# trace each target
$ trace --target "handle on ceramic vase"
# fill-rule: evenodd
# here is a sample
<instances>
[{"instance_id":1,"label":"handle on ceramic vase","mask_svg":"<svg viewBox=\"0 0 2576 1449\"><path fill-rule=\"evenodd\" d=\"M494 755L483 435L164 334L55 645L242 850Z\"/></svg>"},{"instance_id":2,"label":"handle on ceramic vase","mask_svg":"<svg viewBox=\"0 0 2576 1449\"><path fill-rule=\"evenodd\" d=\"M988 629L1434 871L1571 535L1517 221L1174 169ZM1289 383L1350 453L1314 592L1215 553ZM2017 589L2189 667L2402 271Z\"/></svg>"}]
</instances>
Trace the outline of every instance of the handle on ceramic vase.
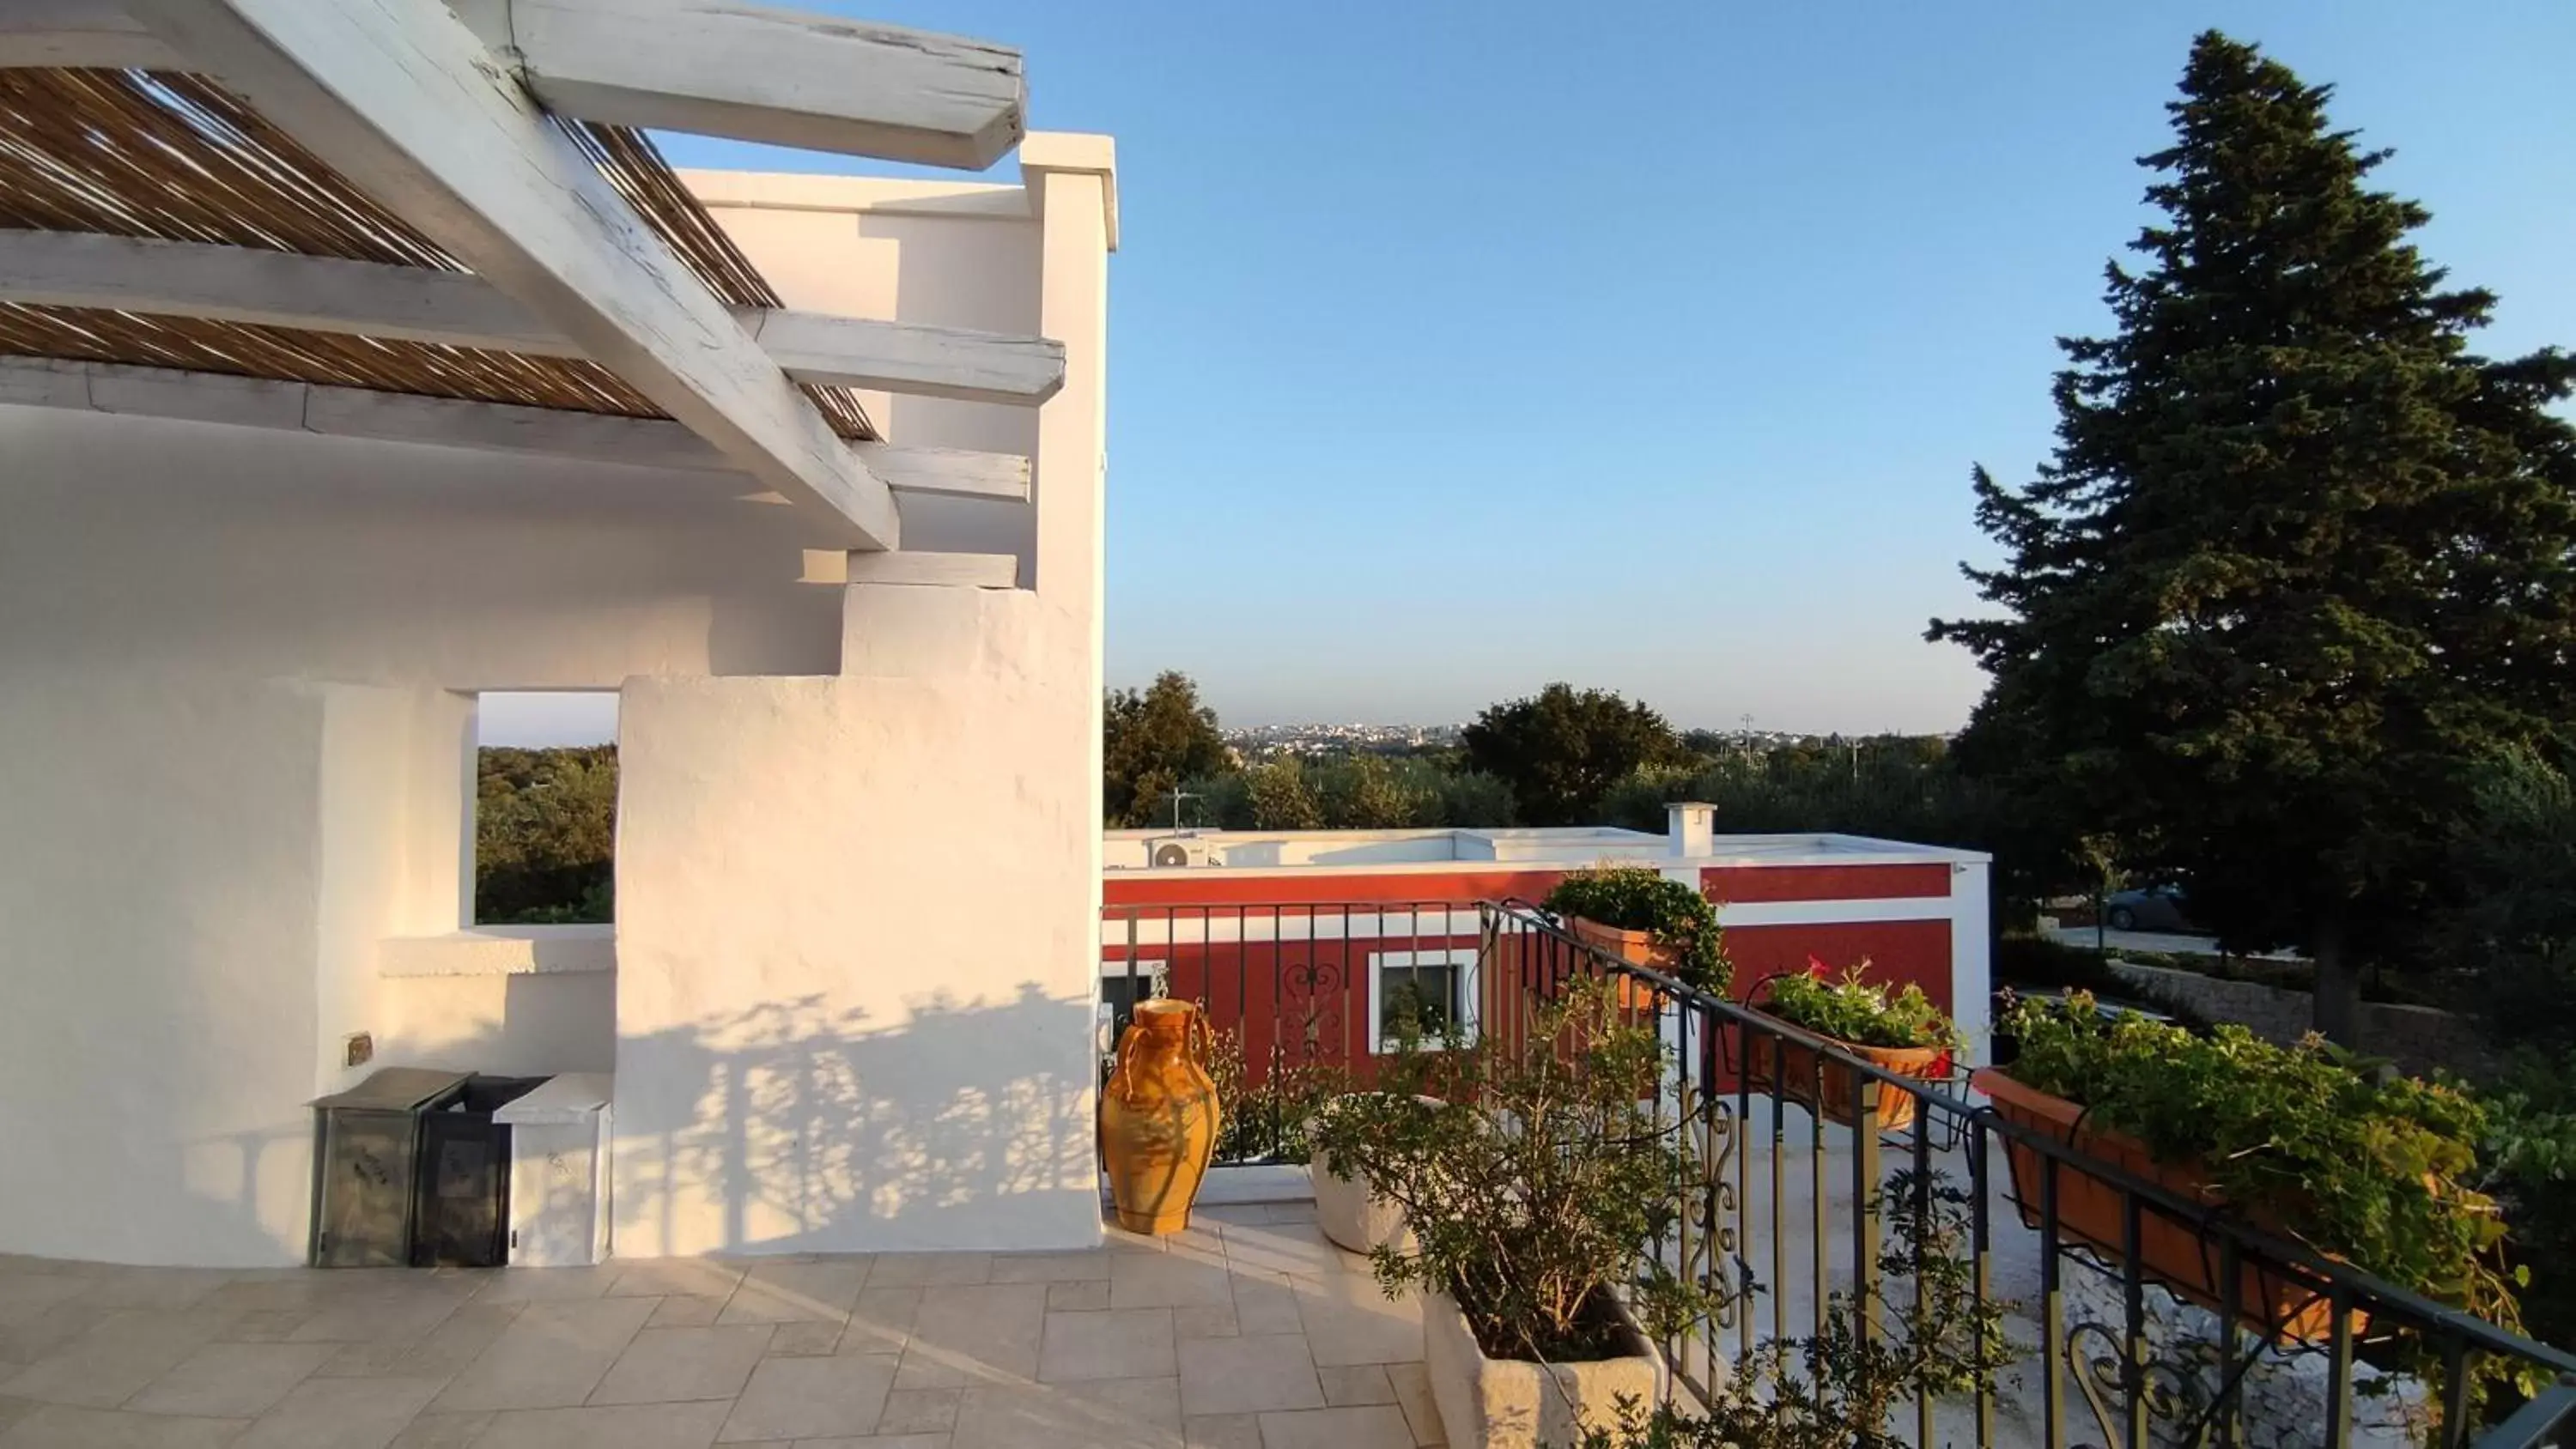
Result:
<instances>
[{"instance_id":1,"label":"handle on ceramic vase","mask_svg":"<svg viewBox=\"0 0 2576 1449\"><path fill-rule=\"evenodd\" d=\"M1205 1011L1193 1005L1190 1012L1187 1045L1192 1060L1204 1073L1210 1069L1213 1050L1213 1031Z\"/></svg>"},{"instance_id":2,"label":"handle on ceramic vase","mask_svg":"<svg viewBox=\"0 0 2576 1449\"><path fill-rule=\"evenodd\" d=\"M1104 1095L1126 1102L1133 1093L1129 1078L1129 1068L1132 1055L1128 1047L1138 1027L1132 1020L1119 1034L1113 1050L1113 1067L1103 1089Z\"/></svg>"}]
</instances>

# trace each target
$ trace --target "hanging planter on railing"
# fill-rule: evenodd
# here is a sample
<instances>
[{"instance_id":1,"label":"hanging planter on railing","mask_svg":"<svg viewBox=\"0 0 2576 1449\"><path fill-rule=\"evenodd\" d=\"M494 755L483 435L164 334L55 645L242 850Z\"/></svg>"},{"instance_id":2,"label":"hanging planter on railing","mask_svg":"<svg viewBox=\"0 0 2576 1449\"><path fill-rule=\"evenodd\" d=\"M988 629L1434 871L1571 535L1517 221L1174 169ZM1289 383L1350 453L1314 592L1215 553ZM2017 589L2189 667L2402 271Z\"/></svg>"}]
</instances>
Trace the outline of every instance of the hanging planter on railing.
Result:
<instances>
[{"instance_id":1,"label":"hanging planter on railing","mask_svg":"<svg viewBox=\"0 0 2576 1449\"><path fill-rule=\"evenodd\" d=\"M2162 1164L2135 1137L2082 1123L2084 1107L2030 1087L1991 1067L1973 1074L1970 1084L1988 1095L1997 1114L2008 1122L2065 1142L2079 1153L2154 1184L2188 1202L2214 1210L2227 1204L2198 1163ZM2316 1286L2269 1265L2242 1262L2232 1303L2225 1305L2242 1323L2269 1338L2307 1344L2324 1340L2334 1327L2331 1305ZM2193 1229L2141 1204L2137 1228L2141 1274L2202 1307L2221 1311L2219 1246ZM2079 1243L2114 1265L2126 1260L2126 1193L2102 1177L2060 1167L2056 1188L2057 1231L2061 1241ZM2006 1141L2006 1159L2024 1226L2042 1227L2046 1165L2039 1151L2019 1141ZM2355 1339L2367 1328L2368 1314L2355 1311L2349 1321Z\"/></svg>"},{"instance_id":2,"label":"hanging planter on railing","mask_svg":"<svg viewBox=\"0 0 2576 1449\"><path fill-rule=\"evenodd\" d=\"M1865 983L1866 959L1836 980L1821 979L1830 967L1811 956L1809 973L1782 973L1757 982L1744 1007L1757 1018L1828 1040L1836 1049L1893 1075L1929 1082L1949 1079L1958 1042L1956 1026L1911 982L1892 995L1883 984ZM1745 1031L1746 1072L1750 1088L1805 1106L1840 1126L1857 1124L1864 1077L1850 1066L1838 1063L1786 1032L1777 1035ZM1917 1113L1915 1096L1902 1090L1877 1093L1875 1124L1880 1131L1900 1131L1913 1126Z\"/></svg>"},{"instance_id":3,"label":"hanging planter on railing","mask_svg":"<svg viewBox=\"0 0 2576 1449\"><path fill-rule=\"evenodd\" d=\"M1609 957L1717 995L1725 994L1731 982L1731 967L1724 954L1716 912L1708 900L1688 884L1668 879L1652 867L1606 865L1570 873L1551 890L1542 908L1563 920L1567 931L1581 944ZM1646 1006L1652 991L1645 983L1622 979L1620 986L1622 1008Z\"/></svg>"},{"instance_id":4,"label":"hanging planter on railing","mask_svg":"<svg viewBox=\"0 0 2576 1449\"><path fill-rule=\"evenodd\" d=\"M2519 1325L2511 1278L2496 1257L2504 1226L2493 1200L2469 1187L2482 1119L2474 1103L2445 1085L2365 1073L2320 1041L2279 1047L2229 1025L2206 1037L2128 1013L2106 1021L2088 995L2024 1000L2009 1006L2003 1024L2020 1042L2011 1068L1981 1070L1971 1079L2003 1121L2161 1189L2204 1213L2227 1212L2255 1230L2509 1328ZM2226 1312L2273 1339L2315 1342L2338 1327L2318 1276L2283 1265L2244 1265L2229 1283L2221 1238L2131 1197L2117 1177L2062 1162L2054 1168L2058 1235L2117 1263L2134 1256L2139 1271L2205 1307ZM2048 1159L2026 1136L2007 1138L2007 1160L2023 1220L2038 1227L2046 1216ZM2367 1320L2357 1313L2343 1325L2357 1332Z\"/></svg>"}]
</instances>

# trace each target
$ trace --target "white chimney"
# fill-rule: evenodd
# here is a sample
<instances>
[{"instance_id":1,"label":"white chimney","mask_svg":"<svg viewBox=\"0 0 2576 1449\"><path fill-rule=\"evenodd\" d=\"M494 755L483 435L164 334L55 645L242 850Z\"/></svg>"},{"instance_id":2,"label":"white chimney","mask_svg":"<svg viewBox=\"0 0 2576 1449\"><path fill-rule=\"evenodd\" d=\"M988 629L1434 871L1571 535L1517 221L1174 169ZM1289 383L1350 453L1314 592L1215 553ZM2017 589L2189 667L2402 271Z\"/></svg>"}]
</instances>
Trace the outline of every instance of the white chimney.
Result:
<instances>
[{"instance_id":1,"label":"white chimney","mask_svg":"<svg viewBox=\"0 0 2576 1449\"><path fill-rule=\"evenodd\" d=\"M1678 858L1698 858L1713 854L1715 805L1698 802L1676 802L1668 805L1668 840L1671 855Z\"/></svg>"}]
</instances>

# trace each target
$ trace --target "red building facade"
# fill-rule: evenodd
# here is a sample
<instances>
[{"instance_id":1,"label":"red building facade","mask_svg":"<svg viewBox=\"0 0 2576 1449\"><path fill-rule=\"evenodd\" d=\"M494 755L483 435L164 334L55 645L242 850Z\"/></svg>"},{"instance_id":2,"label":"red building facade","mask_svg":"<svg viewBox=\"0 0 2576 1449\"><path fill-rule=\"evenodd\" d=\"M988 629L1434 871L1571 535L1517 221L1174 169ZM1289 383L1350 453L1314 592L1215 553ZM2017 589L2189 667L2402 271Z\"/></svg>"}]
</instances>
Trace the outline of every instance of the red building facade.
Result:
<instances>
[{"instance_id":1,"label":"red building facade","mask_svg":"<svg viewBox=\"0 0 2576 1449\"><path fill-rule=\"evenodd\" d=\"M1237 1033L1252 1071L1279 1060L1353 1063L1380 1049L1392 1014L1410 1000L1465 1031L1476 1027L1480 901L1540 901L1565 874L1601 859L1648 865L1697 887L1717 907L1740 998L1777 973L1869 963L1871 979L1917 983L1962 1025L1972 1057L1982 1057L1989 995L1988 860L1979 854L1836 836L1717 837L1678 821L1671 836L1585 831L1218 834L1187 837L1192 865L1119 869L1117 846L1172 838L1112 837L1101 937L1104 1012L1154 992L1203 1002L1218 1029ZM1520 859L1459 859L1488 849ZM1450 858L1420 858L1446 845ZM1271 863L1236 866L1238 856Z\"/></svg>"}]
</instances>

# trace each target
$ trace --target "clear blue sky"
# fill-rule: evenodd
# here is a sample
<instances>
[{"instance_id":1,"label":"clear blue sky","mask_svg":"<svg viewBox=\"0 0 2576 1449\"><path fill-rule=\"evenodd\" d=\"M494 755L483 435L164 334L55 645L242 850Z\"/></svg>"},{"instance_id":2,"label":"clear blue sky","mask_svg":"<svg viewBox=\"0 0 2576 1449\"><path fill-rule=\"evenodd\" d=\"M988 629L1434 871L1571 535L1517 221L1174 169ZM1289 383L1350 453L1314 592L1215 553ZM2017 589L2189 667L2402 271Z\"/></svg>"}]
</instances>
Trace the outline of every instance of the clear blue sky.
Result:
<instances>
[{"instance_id":1,"label":"clear blue sky","mask_svg":"<svg viewBox=\"0 0 2576 1449\"><path fill-rule=\"evenodd\" d=\"M1919 641L1926 617L1976 607L1954 566L1987 550L1969 520L1968 465L2020 479L2050 445L2053 336L2101 328L2100 268L2141 222L2139 156L2157 147L2190 36L2213 24L2338 87L2337 121L2399 151L2379 179L2432 208L2428 253L2503 298L2489 352L2576 339L2576 3L1675 6L946 3L817 6L1006 41L1026 52L1033 126L1116 135L1124 248L1111 265L1109 676L1119 685L1185 669L1230 723L1303 718L1446 721L1561 677L1645 697L1681 725L1940 730L1960 725L1983 680L1958 650ZM678 164L844 170L841 160L668 137Z\"/></svg>"}]
</instances>

